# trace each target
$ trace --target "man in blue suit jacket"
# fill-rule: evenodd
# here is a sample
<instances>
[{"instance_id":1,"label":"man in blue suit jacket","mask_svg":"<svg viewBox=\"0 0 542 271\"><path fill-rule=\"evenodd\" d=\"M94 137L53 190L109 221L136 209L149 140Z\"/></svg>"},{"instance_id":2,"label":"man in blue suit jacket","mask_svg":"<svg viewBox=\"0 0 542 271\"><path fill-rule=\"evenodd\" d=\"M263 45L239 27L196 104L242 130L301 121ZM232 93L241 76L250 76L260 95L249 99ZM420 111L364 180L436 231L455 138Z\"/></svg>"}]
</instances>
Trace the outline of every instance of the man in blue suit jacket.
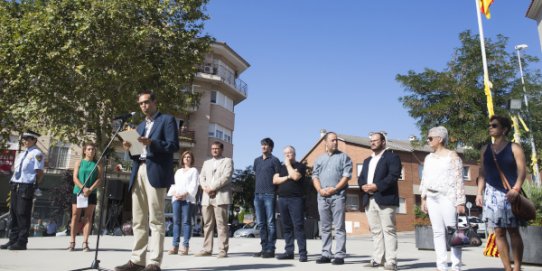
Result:
<instances>
[{"instance_id":1,"label":"man in blue suit jacket","mask_svg":"<svg viewBox=\"0 0 542 271\"><path fill-rule=\"evenodd\" d=\"M384 270L397 270L397 238L396 229L395 210L399 203L398 180L401 174L401 162L398 156L390 150L386 150L386 139L384 134L380 132L371 134L370 141L373 155L364 161L361 173L358 179L358 183L362 191L362 204L365 209L365 211L373 238L374 250L373 257L366 266L369 267L376 267L384 265Z\"/></svg>"},{"instance_id":2,"label":"man in blue suit jacket","mask_svg":"<svg viewBox=\"0 0 542 271\"><path fill-rule=\"evenodd\" d=\"M152 270L161 270L160 265L162 260L165 231L164 207L166 191L174 182L173 161L173 154L179 150L178 129L177 123L174 116L163 114L157 111L157 103L155 94L150 91L142 91L138 97L138 103L146 119L135 129L141 135L138 139L145 147L140 155L131 156L132 162L132 172L129 187L132 197L132 203L133 229L135 241L132 250L132 254L128 263L115 268L116 271ZM131 144L125 141L122 146L128 151ZM149 261L145 255L149 249ZM151 238L148 234L150 228Z\"/></svg>"}]
</instances>

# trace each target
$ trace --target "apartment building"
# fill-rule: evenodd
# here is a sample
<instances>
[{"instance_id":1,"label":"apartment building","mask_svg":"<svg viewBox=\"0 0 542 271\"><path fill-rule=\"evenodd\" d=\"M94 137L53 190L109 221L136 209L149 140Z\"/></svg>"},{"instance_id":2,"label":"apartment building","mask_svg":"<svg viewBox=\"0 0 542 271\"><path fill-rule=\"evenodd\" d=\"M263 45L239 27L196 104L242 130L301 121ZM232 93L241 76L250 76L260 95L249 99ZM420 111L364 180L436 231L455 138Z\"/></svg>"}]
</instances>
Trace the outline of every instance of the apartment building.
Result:
<instances>
[{"instance_id":1,"label":"apartment building","mask_svg":"<svg viewBox=\"0 0 542 271\"><path fill-rule=\"evenodd\" d=\"M416 205L419 205L421 201L419 187L423 170L423 162L426 156L432 150L427 146L415 146L408 140L400 140L388 139L387 143L387 147L399 155L402 163L402 172L399 182L400 205L397 209L397 223L398 231L410 231L414 230L415 218L414 210ZM346 228L348 236L355 236L369 233L369 229L367 219L363 208L361 208L361 192L358 182L358 177L361 172L363 161L372 154L369 137L361 137L349 135L338 134L339 142L338 149L346 154L351 158L353 166L352 175L347 192L346 207ZM474 161L467 161L463 160L463 175L467 200L474 205L476 194L476 178L478 177L479 165ZM308 167L312 168L316 159L325 152L325 144L321 138L308 153L303 157L301 161L306 163ZM476 207L471 210L474 216L482 211ZM462 157L462 151L458 150L459 155Z\"/></svg>"}]
</instances>

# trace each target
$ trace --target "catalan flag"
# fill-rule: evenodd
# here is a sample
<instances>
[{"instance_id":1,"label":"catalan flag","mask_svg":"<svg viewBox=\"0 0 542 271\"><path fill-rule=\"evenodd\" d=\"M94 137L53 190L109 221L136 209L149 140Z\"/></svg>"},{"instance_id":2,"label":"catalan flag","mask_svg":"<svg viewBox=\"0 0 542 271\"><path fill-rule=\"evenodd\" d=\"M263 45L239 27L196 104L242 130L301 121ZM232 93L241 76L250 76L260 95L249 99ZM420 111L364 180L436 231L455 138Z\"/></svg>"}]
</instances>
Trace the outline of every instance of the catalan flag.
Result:
<instances>
[{"instance_id":1,"label":"catalan flag","mask_svg":"<svg viewBox=\"0 0 542 271\"><path fill-rule=\"evenodd\" d=\"M480 9L483 14L485 14L486 18L489 19L491 18L490 10L489 9L492 4L493 4L494 0L480 0Z\"/></svg>"}]
</instances>

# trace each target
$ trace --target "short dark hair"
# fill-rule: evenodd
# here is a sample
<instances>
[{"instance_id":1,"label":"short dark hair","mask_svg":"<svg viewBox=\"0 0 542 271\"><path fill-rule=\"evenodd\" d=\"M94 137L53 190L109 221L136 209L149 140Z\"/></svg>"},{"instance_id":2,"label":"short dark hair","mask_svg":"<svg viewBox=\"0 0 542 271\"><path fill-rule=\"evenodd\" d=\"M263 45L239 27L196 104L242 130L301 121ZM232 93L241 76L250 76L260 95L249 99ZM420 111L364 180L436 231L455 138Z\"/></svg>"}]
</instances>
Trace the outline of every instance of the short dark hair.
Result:
<instances>
[{"instance_id":1,"label":"short dark hair","mask_svg":"<svg viewBox=\"0 0 542 271\"><path fill-rule=\"evenodd\" d=\"M224 149L224 147L223 143L222 143L218 141L215 141L211 144L213 145L221 147L220 148L220 149Z\"/></svg>"},{"instance_id":2,"label":"short dark hair","mask_svg":"<svg viewBox=\"0 0 542 271\"><path fill-rule=\"evenodd\" d=\"M150 97L151 101L155 101L156 99L156 94L151 90L146 89L144 90L143 90L139 92L137 98L138 96L138 100L140 96L145 95L150 95Z\"/></svg>"},{"instance_id":3,"label":"short dark hair","mask_svg":"<svg viewBox=\"0 0 542 271\"><path fill-rule=\"evenodd\" d=\"M507 117L498 115L492 115L494 116L490 117L490 122L495 120L501 125L503 129L506 129L505 134L506 136L511 131L512 123L511 119Z\"/></svg>"},{"instance_id":4,"label":"short dark hair","mask_svg":"<svg viewBox=\"0 0 542 271\"><path fill-rule=\"evenodd\" d=\"M267 137L267 138L262 139L261 141L261 145L266 145L272 148L274 148L274 143L272 139Z\"/></svg>"},{"instance_id":5,"label":"short dark hair","mask_svg":"<svg viewBox=\"0 0 542 271\"><path fill-rule=\"evenodd\" d=\"M331 134L338 135L334 132L330 131L331 132L327 132L324 136L324 140L328 141L327 140L329 135Z\"/></svg>"},{"instance_id":6,"label":"short dark hair","mask_svg":"<svg viewBox=\"0 0 542 271\"><path fill-rule=\"evenodd\" d=\"M380 139L380 140L385 142L386 141L386 137L383 132L374 132L370 135L379 135Z\"/></svg>"}]
</instances>

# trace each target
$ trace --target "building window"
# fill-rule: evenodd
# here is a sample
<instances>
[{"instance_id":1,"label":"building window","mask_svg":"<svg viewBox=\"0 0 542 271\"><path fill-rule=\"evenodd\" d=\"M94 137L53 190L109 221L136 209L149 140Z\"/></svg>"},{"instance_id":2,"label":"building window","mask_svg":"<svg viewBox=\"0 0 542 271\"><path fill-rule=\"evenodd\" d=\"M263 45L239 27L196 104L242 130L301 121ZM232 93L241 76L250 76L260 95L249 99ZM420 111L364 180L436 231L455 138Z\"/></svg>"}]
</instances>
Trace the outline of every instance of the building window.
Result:
<instances>
[{"instance_id":1,"label":"building window","mask_svg":"<svg viewBox=\"0 0 542 271\"><path fill-rule=\"evenodd\" d=\"M67 169L69 166L69 147L59 146L55 146L51 148L49 155L49 167L52 168Z\"/></svg>"},{"instance_id":2,"label":"building window","mask_svg":"<svg viewBox=\"0 0 542 271\"><path fill-rule=\"evenodd\" d=\"M399 178L400 181L404 180L405 170L403 166L401 169L401 174Z\"/></svg>"},{"instance_id":3,"label":"building window","mask_svg":"<svg viewBox=\"0 0 542 271\"><path fill-rule=\"evenodd\" d=\"M346 195L346 211L360 211L360 200L359 195L360 194L348 193Z\"/></svg>"},{"instance_id":4,"label":"building window","mask_svg":"<svg viewBox=\"0 0 542 271\"><path fill-rule=\"evenodd\" d=\"M418 167L418 172L419 176L418 174L420 181L421 181L423 174L423 167L424 169L423 165L420 164Z\"/></svg>"},{"instance_id":5,"label":"building window","mask_svg":"<svg viewBox=\"0 0 542 271\"><path fill-rule=\"evenodd\" d=\"M232 112L234 111L234 109L233 100L222 93L218 91L211 91L211 103L219 105L223 107Z\"/></svg>"},{"instance_id":6,"label":"building window","mask_svg":"<svg viewBox=\"0 0 542 271\"><path fill-rule=\"evenodd\" d=\"M211 95L210 99L211 103L212 103L216 104L217 100L217 92L215 91L211 91Z\"/></svg>"},{"instance_id":7,"label":"building window","mask_svg":"<svg viewBox=\"0 0 542 271\"><path fill-rule=\"evenodd\" d=\"M218 139L220 139L226 142L231 143L232 137L232 131L221 126L217 124L210 124L209 127L208 133L209 137L214 137Z\"/></svg>"},{"instance_id":8,"label":"building window","mask_svg":"<svg viewBox=\"0 0 542 271\"><path fill-rule=\"evenodd\" d=\"M468 180L472 179L470 177L470 166L464 166L463 169L463 178L464 180Z\"/></svg>"},{"instance_id":9,"label":"building window","mask_svg":"<svg viewBox=\"0 0 542 271\"><path fill-rule=\"evenodd\" d=\"M400 206L396 207L396 213L402 214L406 214L407 213L406 210L406 202L405 198L399 198L399 205Z\"/></svg>"}]
</instances>

